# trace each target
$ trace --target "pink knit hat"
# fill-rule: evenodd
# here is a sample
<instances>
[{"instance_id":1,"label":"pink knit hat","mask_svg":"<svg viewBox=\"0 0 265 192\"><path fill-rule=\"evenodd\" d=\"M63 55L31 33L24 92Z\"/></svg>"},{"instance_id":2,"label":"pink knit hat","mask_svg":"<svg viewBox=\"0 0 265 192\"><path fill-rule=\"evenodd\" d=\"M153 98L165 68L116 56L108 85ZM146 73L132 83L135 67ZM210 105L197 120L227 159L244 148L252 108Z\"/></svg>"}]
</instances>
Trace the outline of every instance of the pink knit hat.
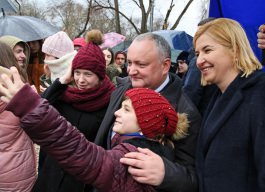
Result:
<instances>
[{"instance_id":1,"label":"pink knit hat","mask_svg":"<svg viewBox=\"0 0 265 192\"><path fill-rule=\"evenodd\" d=\"M58 58L60 58L69 53L72 53L74 50L74 46L72 41L66 33L62 31L59 32L49 37L44 41L42 48L42 52L45 52L43 53L48 54Z\"/></svg>"},{"instance_id":2,"label":"pink knit hat","mask_svg":"<svg viewBox=\"0 0 265 192\"><path fill-rule=\"evenodd\" d=\"M148 138L157 138L157 136L161 136L165 135L171 137L171 136L176 140L185 137L188 126L188 122L186 116L182 114L180 116L167 100L162 96L158 93L150 89L144 88L134 88L126 91L125 96L129 97L132 103L132 105L135 111L138 123L143 134L145 136Z\"/></svg>"}]
</instances>

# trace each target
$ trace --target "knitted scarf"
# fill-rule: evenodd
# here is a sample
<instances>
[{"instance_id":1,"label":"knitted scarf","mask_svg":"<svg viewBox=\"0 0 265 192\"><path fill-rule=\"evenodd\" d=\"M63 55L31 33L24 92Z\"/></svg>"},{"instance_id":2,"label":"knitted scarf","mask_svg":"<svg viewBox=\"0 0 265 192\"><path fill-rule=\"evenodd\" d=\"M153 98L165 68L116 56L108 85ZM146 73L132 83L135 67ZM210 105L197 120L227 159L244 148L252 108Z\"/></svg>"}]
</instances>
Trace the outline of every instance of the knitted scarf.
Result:
<instances>
[{"instance_id":1,"label":"knitted scarf","mask_svg":"<svg viewBox=\"0 0 265 192\"><path fill-rule=\"evenodd\" d=\"M70 66L71 66L72 62L72 61L77 53L78 52L74 51L72 52L67 54L58 59L52 60L44 60L44 64L45 62L48 66L50 70L51 74L51 81L53 82L58 78L59 78L65 74Z\"/></svg>"},{"instance_id":2,"label":"knitted scarf","mask_svg":"<svg viewBox=\"0 0 265 192\"><path fill-rule=\"evenodd\" d=\"M90 112L96 111L101 109L107 106L109 103L111 93L115 90L115 86L113 84L107 76L105 76L104 81L103 79L100 85L101 86L99 86L84 90L81 90L77 88L68 86L66 90L64 92L61 97L61 100L72 105L75 108L81 111Z\"/></svg>"}]
</instances>

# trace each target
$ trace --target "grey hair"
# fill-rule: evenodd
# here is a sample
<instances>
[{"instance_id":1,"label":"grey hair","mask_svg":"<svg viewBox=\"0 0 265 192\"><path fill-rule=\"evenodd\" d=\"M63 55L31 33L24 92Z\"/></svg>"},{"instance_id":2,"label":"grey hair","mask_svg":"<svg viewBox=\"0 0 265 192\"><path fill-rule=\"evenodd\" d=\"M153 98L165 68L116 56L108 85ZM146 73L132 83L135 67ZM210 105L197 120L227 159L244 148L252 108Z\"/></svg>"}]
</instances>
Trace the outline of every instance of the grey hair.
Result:
<instances>
[{"instance_id":1,"label":"grey hair","mask_svg":"<svg viewBox=\"0 0 265 192\"><path fill-rule=\"evenodd\" d=\"M149 32L147 33L141 34L136 37L135 37L134 41L138 41L149 40L154 41L155 44L157 48L157 51L159 55L160 62L162 62L164 59L169 58L170 60L171 56L171 49L168 43L162 36L155 34L151 32Z\"/></svg>"}]
</instances>

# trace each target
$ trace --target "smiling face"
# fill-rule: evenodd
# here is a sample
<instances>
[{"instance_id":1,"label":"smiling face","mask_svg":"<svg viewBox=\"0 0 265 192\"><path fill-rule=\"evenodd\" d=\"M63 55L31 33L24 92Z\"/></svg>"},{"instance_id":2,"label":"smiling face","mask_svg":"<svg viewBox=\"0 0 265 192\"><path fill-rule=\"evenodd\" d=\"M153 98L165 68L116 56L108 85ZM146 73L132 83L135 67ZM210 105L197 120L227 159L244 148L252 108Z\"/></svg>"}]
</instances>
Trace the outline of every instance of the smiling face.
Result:
<instances>
[{"instance_id":1,"label":"smiling face","mask_svg":"<svg viewBox=\"0 0 265 192\"><path fill-rule=\"evenodd\" d=\"M120 134L126 134L133 133L141 131L140 130L137 119L135 111L132 105L132 103L130 99L123 100L121 108L114 113L116 118L113 128L113 131Z\"/></svg>"},{"instance_id":2,"label":"smiling face","mask_svg":"<svg viewBox=\"0 0 265 192\"><path fill-rule=\"evenodd\" d=\"M24 68L25 66L26 56L24 52L24 47L19 44L18 44L13 48L13 52L18 64L21 68Z\"/></svg>"},{"instance_id":3,"label":"smiling face","mask_svg":"<svg viewBox=\"0 0 265 192\"><path fill-rule=\"evenodd\" d=\"M89 70L81 69L75 69L74 72L74 81L78 89L83 90L87 89L92 88L99 85L100 81L98 76L96 74Z\"/></svg>"},{"instance_id":4,"label":"smiling face","mask_svg":"<svg viewBox=\"0 0 265 192\"><path fill-rule=\"evenodd\" d=\"M170 59L166 58L162 62L159 56L158 50L153 40L144 39L146 40L134 41L129 48L127 57L128 63L127 71L132 83L133 88L149 88L154 90L160 86L165 80L167 76L171 63Z\"/></svg>"},{"instance_id":5,"label":"smiling face","mask_svg":"<svg viewBox=\"0 0 265 192\"><path fill-rule=\"evenodd\" d=\"M201 72L203 77L207 82L209 84L216 84L223 93L231 82L235 79L239 72L234 66L233 62L233 51L229 48L222 45L205 33L198 38L196 42L195 49L197 57L197 66Z\"/></svg>"}]
</instances>

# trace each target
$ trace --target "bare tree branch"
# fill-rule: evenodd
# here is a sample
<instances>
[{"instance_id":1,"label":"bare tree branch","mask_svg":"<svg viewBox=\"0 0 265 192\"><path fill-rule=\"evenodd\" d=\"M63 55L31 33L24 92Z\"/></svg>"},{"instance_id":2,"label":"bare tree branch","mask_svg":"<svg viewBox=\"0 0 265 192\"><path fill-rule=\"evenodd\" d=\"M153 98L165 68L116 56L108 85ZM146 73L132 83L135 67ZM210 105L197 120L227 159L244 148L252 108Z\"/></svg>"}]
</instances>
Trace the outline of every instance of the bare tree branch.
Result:
<instances>
[{"instance_id":1,"label":"bare tree branch","mask_svg":"<svg viewBox=\"0 0 265 192\"><path fill-rule=\"evenodd\" d=\"M144 5L143 0L139 0L141 12L142 17L141 24L141 32L143 33L147 31L147 15L145 10L145 6ZM150 7L150 3L149 4L149 9ZM150 2L150 0L148 1Z\"/></svg>"},{"instance_id":2,"label":"bare tree branch","mask_svg":"<svg viewBox=\"0 0 265 192\"><path fill-rule=\"evenodd\" d=\"M149 4L148 8L146 12L147 17L147 19L151 11L152 7L152 0L149 0ZM144 9L144 11L145 11L145 10Z\"/></svg>"},{"instance_id":3,"label":"bare tree branch","mask_svg":"<svg viewBox=\"0 0 265 192\"><path fill-rule=\"evenodd\" d=\"M52 10L57 13L59 17L60 17L62 22L63 22L64 25L66 25L65 20L63 16L59 10L60 9L58 9L54 7L53 6Z\"/></svg>"},{"instance_id":4,"label":"bare tree branch","mask_svg":"<svg viewBox=\"0 0 265 192\"><path fill-rule=\"evenodd\" d=\"M137 8L141 8L139 4L136 0L131 0L139 7Z\"/></svg>"},{"instance_id":5,"label":"bare tree branch","mask_svg":"<svg viewBox=\"0 0 265 192\"><path fill-rule=\"evenodd\" d=\"M79 37L86 31L88 23L90 19L90 16L92 8L92 0L90 0L91 1L88 0L87 0L89 4L87 14L86 22L83 28L78 34L76 37Z\"/></svg>"},{"instance_id":6,"label":"bare tree branch","mask_svg":"<svg viewBox=\"0 0 265 192\"><path fill-rule=\"evenodd\" d=\"M116 11L121 15L132 25L135 30L137 34L140 34L140 31L139 30L130 18L127 17L123 12L119 11L117 11L114 7L110 6L105 6L101 4L97 1L95 0L95 4L96 3L98 7L106 9L110 9Z\"/></svg>"},{"instance_id":7,"label":"bare tree branch","mask_svg":"<svg viewBox=\"0 0 265 192\"><path fill-rule=\"evenodd\" d=\"M193 1L194 0L189 0L189 1L183 10L178 18L174 24L171 28L170 30L174 30L178 25L183 16L189 7L190 5Z\"/></svg>"},{"instance_id":8,"label":"bare tree branch","mask_svg":"<svg viewBox=\"0 0 265 192\"><path fill-rule=\"evenodd\" d=\"M172 10L175 5L174 3L173 5L173 0L171 0L171 3L169 9L167 11L165 19L163 23L163 27L161 28L164 30L168 28L168 19L170 14Z\"/></svg>"}]
</instances>

